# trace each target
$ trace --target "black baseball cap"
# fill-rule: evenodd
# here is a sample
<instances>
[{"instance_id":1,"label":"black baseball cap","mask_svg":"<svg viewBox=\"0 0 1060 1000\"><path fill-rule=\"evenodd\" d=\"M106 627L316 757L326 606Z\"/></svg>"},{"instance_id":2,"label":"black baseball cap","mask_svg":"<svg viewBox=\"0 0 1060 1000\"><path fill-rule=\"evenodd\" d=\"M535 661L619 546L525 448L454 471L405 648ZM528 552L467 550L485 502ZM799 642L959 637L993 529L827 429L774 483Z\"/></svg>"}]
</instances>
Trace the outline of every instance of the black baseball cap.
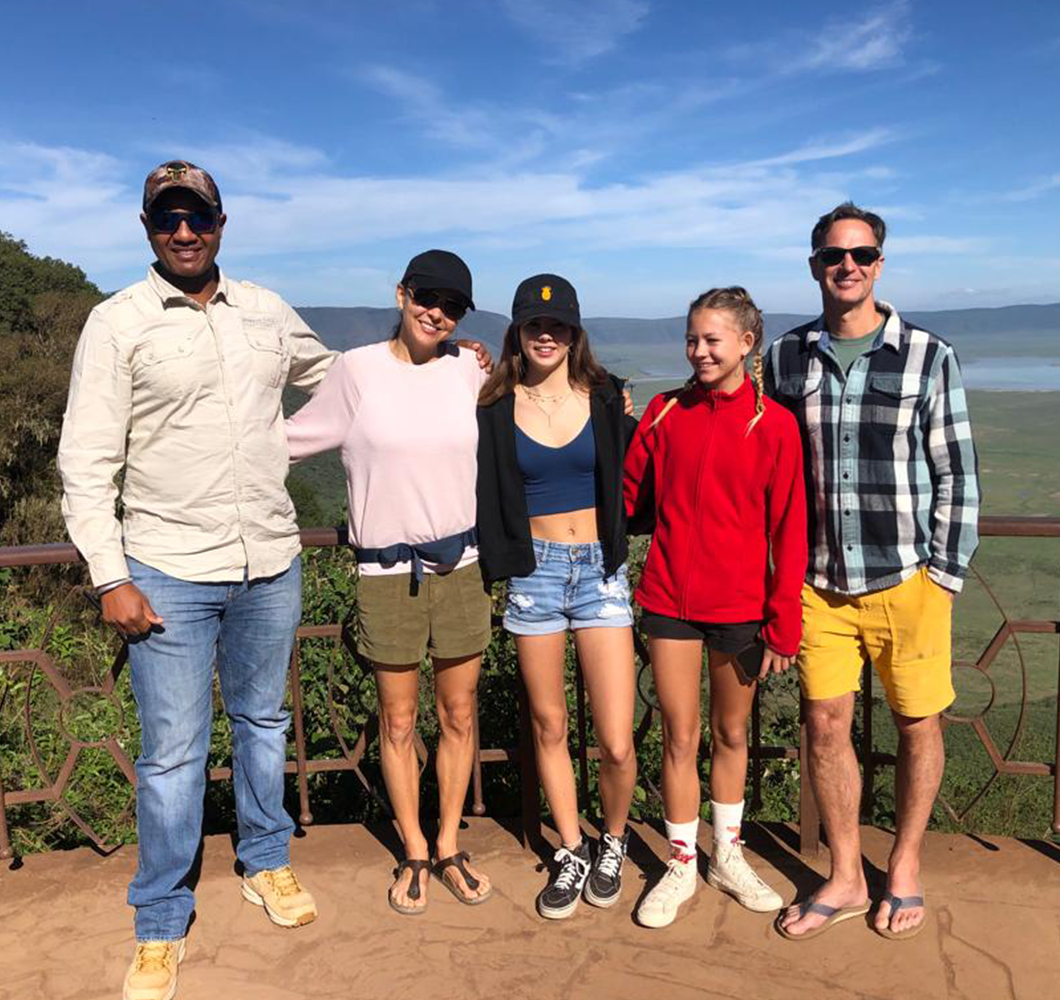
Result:
<instances>
[{"instance_id":1,"label":"black baseball cap","mask_svg":"<svg viewBox=\"0 0 1060 1000\"><path fill-rule=\"evenodd\" d=\"M465 262L456 254L445 250L433 249L419 254L410 260L401 281L401 285L410 285L417 290L444 290L453 291L465 298L469 309L475 309L472 297L472 279L470 271Z\"/></svg>"},{"instance_id":2,"label":"black baseball cap","mask_svg":"<svg viewBox=\"0 0 1060 1000\"><path fill-rule=\"evenodd\" d=\"M516 290L512 307L512 322L519 325L536 318L550 318L575 328L581 328L580 309L575 289L566 279L554 274L540 274L524 280Z\"/></svg>"}]
</instances>

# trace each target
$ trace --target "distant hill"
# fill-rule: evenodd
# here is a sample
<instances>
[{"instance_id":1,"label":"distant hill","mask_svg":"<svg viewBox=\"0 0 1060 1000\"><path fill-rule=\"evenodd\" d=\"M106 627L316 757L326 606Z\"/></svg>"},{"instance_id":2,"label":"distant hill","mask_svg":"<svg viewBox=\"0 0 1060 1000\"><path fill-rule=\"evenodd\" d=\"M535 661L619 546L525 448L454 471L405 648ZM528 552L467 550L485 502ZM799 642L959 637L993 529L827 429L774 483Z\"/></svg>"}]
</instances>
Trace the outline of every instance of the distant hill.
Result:
<instances>
[{"instance_id":1,"label":"distant hill","mask_svg":"<svg viewBox=\"0 0 1060 1000\"><path fill-rule=\"evenodd\" d=\"M328 346L337 350L345 350L386 339L390 336L399 318L399 311L395 308L349 307L298 307L297 312ZM498 349L509 322L508 318L499 314L483 311L468 312L459 325L459 335L468 338L480 338Z\"/></svg>"},{"instance_id":2,"label":"distant hill","mask_svg":"<svg viewBox=\"0 0 1060 1000\"><path fill-rule=\"evenodd\" d=\"M1060 354L1060 303L1045 305L1018 305L1003 307L911 312L904 315L907 319L978 355L1018 354L1027 356ZM342 351L389 337L398 317L398 310L364 307L301 307L297 311L329 346ZM658 319L611 317L589 317L583 321L594 341L601 345L668 343L679 341L684 332L685 320L683 316ZM481 339L498 350L509 321L502 314L480 311L469 313L458 327L462 336ZM782 313L766 313L764 317L766 342L786 330L811 320L814 316Z\"/></svg>"}]
</instances>

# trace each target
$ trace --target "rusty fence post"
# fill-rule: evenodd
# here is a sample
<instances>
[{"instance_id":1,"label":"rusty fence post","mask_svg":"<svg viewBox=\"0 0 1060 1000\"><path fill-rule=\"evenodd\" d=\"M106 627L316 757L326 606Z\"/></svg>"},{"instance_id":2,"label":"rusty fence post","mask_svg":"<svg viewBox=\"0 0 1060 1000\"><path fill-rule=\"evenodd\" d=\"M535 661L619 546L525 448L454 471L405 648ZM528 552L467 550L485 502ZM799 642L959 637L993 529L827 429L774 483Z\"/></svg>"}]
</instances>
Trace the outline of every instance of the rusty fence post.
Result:
<instances>
[{"instance_id":1,"label":"rusty fence post","mask_svg":"<svg viewBox=\"0 0 1060 1000\"><path fill-rule=\"evenodd\" d=\"M6 813L6 805L2 774L2 770L0 770L0 860L11 860L14 856L9 836Z\"/></svg>"},{"instance_id":2,"label":"rusty fence post","mask_svg":"<svg viewBox=\"0 0 1060 1000\"><path fill-rule=\"evenodd\" d=\"M760 685L756 685L752 704L751 719L751 748L752 784L751 811L756 812L761 809L762 803L761 789L762 777L762 757L760 707Z\"/></svg>"},{"instance_id":3,"label":"rusty fence post","mask_svg":"<svg viewBox=\"0 0 1060 1000\"><path fill-rule=\"evenodd\" d=\"M1053 763L1054 795L1052 830L1054 834L1060 835L1060 648L1058 651L1057 702L1056 739L1054 745L1054 759ZM1055 623L1055 632L1060 636L1060 615ZM2 789L0 789L0 797L2 797Z\"/></svg>"},{"instance_id":4,"label":"rusty fence post","mask_svg":"<svg viewBox=\"0 0 1060 1000\"><path fill-rule=\"evenodd\" d=\"M800 721L799 754L800 773L799 782L799 826L800 854L807 856L815 856L819 853L820 843L820 822L818 809L810 778L809 755L804 701L800 696Z\"/></svg>"},{"instance_id":5,"label":"rusty fence post","mask_svg":"<svg viewBox=\"0 0 1060 1000\"><path fill-rule=\"evenodd\" d=\"M471 782L472 800L472 813L476 816L484 816L486 811L483 799L482 776L482 763L478 695L476 690L473 699L472 726L473 754Z\"/></svg>"},{"instance_id":6,"label":"rusty fence post","mask_svg":"<svg viewBox=\"0 0 1060 1000\"><path fill-rule=\"evenodd\" d=\"M586 697L584 678L579 659L576 652L575 657L576 713L578 741L578 760L579 764L578 793L579 806L588 812L589 806L589 788Z\"/></svg>"},{"instance_id":7,"label":"rusty fence post","mask_svg":"<svg viewBox=\"0 0 1060 1000\"><path fill-rule=\"evenodd\" d=\"M533 849L541 840L541 816L539 792L539 775L537 770L528 694L520 672L517 672L518 682L519 725L518 754L520 770L522 809L523 846L527 849Z\"/></svg>"},{"instance_id":8,"label":"rusty fence post","mask_svg":"<svg viewBox=\"0 0 1060 1000\"><path fill-rule=\"evenodd\" d=\"M862 687L862 730L861 751L863 770L863 780L860 807L860 823L870 820L874 810L876 765L873 742L873 666L867 659L863 666Z\"/></svg>"},{"instance_id":9,"label":"rusty fence post","mask_svg":"<svg viewBox=\"0 0 1060 1000\"><path fill-rule=\"evenodd\" d=\"M307 751L304 728L302 691L300 681L300 658L299 637L297 633L292 649L289 669L292 711L294 726L296 757L296 770L300 809L299 822L303 827L313 824L313 817L310 807L308 785Z\"/></svg>"}]
</instances>

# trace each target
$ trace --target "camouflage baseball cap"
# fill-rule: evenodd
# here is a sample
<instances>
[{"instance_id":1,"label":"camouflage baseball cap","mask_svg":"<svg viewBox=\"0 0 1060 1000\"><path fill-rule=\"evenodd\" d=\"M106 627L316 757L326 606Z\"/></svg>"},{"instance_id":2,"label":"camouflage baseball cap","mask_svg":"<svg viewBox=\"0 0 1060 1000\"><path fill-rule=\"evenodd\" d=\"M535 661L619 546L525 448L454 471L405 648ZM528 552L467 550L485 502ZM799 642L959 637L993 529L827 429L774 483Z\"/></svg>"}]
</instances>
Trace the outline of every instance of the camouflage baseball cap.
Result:
<instances>
[{"instance_id":1,"label":"camouflage baseball cap","mask_svg":"<svg viewBox=\"0 0 1060 1000\"><path fill-rule=\"evenodd\" d=\"M222 210L221 198L216 184L210 174L201 168L189 162L181 160L173 160L162 164L149 173L144 183L143 202L143 209L146 213L152 204L162 192L172 188L182 188L192 191L218 212Z\"/></svg>"}]
</instances>

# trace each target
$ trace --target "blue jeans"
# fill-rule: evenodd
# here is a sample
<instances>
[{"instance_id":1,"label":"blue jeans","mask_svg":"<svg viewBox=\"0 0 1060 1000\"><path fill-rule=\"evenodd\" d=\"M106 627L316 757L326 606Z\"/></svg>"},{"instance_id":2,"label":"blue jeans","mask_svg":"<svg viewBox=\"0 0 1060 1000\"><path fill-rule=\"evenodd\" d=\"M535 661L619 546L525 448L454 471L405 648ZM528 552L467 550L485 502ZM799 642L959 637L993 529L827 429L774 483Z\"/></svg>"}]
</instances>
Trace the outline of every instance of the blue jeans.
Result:
<instances>
[{"instance_id":1,"label":"blue jeans","mask_svg":"<svg viewBox=\"0 0 1060 1000\"><path fill-rule=\"evenodd\" d=\"M503 624L508 631L517 635L545 635L563 631L603 627L630 627L632 623L627 567L624 563L611 578L605 578L602 546L599 541L588 543L561 543L532 539L537 568L530 576L509 579Z\"/></svg>"},{"instance_id":2,"label":"blue jeans","mask_svg":"<svg viewBox=\"0 0 1060 1000\"><path fill-rule=\"evenodd\" d=\"M301 611L301 566L297 556L287 571L270 578L219 584L184 582L129 558L131 577L165 624L128 646L132 685L142 729L142 750L137 762L138 870L130 886L127 901L136 908L136 939L174 940L185 935L195 904L189 881L201 838L207 761L213 713L212 684L215 663L233 740L233 779L239 840L236 854L249 875L288 864L293 821L283 807L286 734L290 715L284 707L289 659Z\"/></svg>"}]
</instances>

